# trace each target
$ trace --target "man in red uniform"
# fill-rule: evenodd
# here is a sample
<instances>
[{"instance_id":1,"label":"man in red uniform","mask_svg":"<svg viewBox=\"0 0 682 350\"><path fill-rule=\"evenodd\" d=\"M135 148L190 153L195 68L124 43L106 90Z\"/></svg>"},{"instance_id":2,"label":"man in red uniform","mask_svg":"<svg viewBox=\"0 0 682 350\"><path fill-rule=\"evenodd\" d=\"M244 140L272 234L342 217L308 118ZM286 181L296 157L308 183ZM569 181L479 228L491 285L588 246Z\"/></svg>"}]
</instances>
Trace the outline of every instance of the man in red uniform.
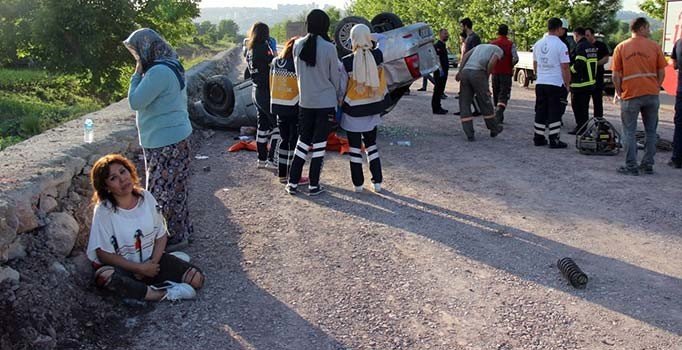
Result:
<instances>
[{"instance_id":1,"label":"man in red uniform","mask_svg":"<svg viewBox=\"0 0 682 350\"><path fill-rule=\"evenodd\" d=\"M516 48L513 42L507 38L509 27L505 24L501 24L498 28L498 38L490 43L498 46L503 50L504 56L493 68L492 73L493 100L496 107L495 115L499 123L503 123L504 119L504 112L507 106L508 101L510 97L512 82L513 67L518 61L518 56Z\"/></svg>"}]
</instances>

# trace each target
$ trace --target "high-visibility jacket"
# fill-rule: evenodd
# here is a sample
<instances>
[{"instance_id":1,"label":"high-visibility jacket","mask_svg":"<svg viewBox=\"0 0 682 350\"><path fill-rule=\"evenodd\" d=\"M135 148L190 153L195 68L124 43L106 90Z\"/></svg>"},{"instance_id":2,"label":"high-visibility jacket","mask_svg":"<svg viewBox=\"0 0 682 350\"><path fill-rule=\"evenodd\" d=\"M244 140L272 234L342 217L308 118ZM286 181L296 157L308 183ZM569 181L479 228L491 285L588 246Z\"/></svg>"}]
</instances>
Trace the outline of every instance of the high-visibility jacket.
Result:
<instances>
[{"instance_id":1,"label":"high-visibility jacket","mask_svg":"<svg viewBox=\"0 0 682 350\"><path fill-rule=\"evenodd\" d=\"M350 54L341 59L344 67L349 76L347 88L342 107L344 113L351 116L356 117L369 116L382 113L389 104L390 106L386 77L381 63L383 63L383 55L380 50L376 49L371 51L378 67L379 79L380 83L378 88L374 89L368 88L358 88L359 84L353 77L353 67L354 55Z\"/></svg>"},{"instance_id":2,"label":"high-visibility jacket","mask_svg":"<svg viewBox=\"0 0 682 350\"><path fill-rule=\"evenodd\" d=\"M571 91L575 92L590 91L594 89L596 85L596 81L598 57L597 53L598 49L591 44L586 38L582 38L576 45L574 49L571 53L571 64L570 68L571 74L571 81L570 85Z\"/></svg>"},{"instance_id":3,"label":"high-visibility jacket","mask_svg":"<svg viewBox=\"0 0 682 350\"><path fill-rule=\"evenodd\" d=\"M276 57L272 61L270 68L270 91L271 113L275 115L281 115L290 116L298 114L299 92L298 88L294 62L293 58L288 59Z\"/></svg>"}]
</instances>

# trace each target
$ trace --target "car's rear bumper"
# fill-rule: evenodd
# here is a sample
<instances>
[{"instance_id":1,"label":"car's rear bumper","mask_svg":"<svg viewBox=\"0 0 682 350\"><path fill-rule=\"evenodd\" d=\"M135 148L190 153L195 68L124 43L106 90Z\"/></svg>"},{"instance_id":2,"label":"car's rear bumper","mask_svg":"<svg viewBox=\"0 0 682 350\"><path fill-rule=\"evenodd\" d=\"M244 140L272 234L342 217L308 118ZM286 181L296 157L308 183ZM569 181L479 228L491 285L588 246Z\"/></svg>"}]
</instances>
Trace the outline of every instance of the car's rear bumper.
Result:
<instances>
[{"instance_id":1,"label":"car's rear bumper","mask_svg":"<svg viewBox=\"0 0 682 350\"><path fill-rule=\"evenodd\" d=\"M413 77L408 68L405 59L399 59L384 63L384 67L387 77L388 86L391 91L397 88L411 84L414 81L420 77ZM439 69L439 64L433 44L429 43L409 50L405 56L411 56L415 54L419 56L419 69L421 76L427 75Z\"/></svg>"}]
</instances>

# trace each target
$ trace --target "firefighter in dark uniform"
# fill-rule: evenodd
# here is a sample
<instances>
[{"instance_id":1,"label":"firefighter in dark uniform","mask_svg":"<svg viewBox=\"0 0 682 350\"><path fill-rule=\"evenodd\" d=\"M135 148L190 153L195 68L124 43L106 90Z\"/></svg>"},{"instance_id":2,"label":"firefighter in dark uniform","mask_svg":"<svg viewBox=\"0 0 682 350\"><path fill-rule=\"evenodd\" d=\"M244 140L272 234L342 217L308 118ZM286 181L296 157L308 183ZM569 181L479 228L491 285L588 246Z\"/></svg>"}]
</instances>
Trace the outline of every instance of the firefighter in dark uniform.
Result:
<instances>
[{"instance_id":1,"label":"firefighter in dark uniform","mask_svg":"<svg viewBox=\"0 0 682 350\"><path fill-rule=\"evenodd\" d=\"M431 103L433 114L447 114L448 111L442 108L441 103L441 96L443 95L448 75L448 52L445 43L449 37L448 31L445 29L439 29L439 39L434 45L440 64L440 68L434 74L435 83Z\"/></svg>"},{"instance_id":2,"label":"firefighter in dark uniform","mask_svg":"<svg viewBox=\"0 0 682 350\"><path fill-rule=\"evenodd\" d=\"M590 43L585 36L585 29L581 27L576 27L573 32L577 44L570 54L571 60L571 81L570 85L571 95L571 101L576 123L576 128L568 134L575 135L587 122L589 118L589 103L592 93L596 86L596 78L598 57L597 52L597 48Z\"/></svg>"}]
</instances>

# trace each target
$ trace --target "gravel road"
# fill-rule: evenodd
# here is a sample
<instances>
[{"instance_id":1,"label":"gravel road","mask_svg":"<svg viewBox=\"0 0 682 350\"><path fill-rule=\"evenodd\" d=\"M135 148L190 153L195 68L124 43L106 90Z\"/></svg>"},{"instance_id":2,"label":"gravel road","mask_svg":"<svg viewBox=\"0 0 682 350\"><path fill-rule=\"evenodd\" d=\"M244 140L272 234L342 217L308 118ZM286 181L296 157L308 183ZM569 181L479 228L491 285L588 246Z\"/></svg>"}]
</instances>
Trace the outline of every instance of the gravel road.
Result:
<instances>
[{"instance_id":1,"label":"gravel road","mask_svg":"<svg viewBox=\"0 0 682 350\"><path fill-rule=\"evenodd\" d=\"M581 155L573 148L554 150L532 146L533 91L515 86L502 135L489 139L482 120L476 120L477 142L466 142L457 116L430 114L430 93L412 92L385 119L378 138L385 179L383 193L353 193L347 157L328 153L321 179L329 191L319 197L287 196L271 170L256 169L254 152L227 153L236 133L220 132L204 140L197 152L210 158L194 161L190 200L196 233L187 251L208 276L207 284L194 301L158 304L151 312L127 319L129 338L134 348L233 349L260 350L297 349L682 349L682 172L664 165L671 153L658 153L654 176L624 177L614 172L625 156L599 157ZM555 268L558 257L572 257L590 278L586 290L571 287ZM664 110L659 125L660 135L672 139L672 112ZM620 126L617 108L607 103L606 117ZM457 90L452 71L446 93L453 97ZM575 126L570 108L564 118L566 131ZM449 97L443 107L456 111L455 99ZM409 147L395 145L402 140L412 141Z\"/></svg>"}]
</instances>

